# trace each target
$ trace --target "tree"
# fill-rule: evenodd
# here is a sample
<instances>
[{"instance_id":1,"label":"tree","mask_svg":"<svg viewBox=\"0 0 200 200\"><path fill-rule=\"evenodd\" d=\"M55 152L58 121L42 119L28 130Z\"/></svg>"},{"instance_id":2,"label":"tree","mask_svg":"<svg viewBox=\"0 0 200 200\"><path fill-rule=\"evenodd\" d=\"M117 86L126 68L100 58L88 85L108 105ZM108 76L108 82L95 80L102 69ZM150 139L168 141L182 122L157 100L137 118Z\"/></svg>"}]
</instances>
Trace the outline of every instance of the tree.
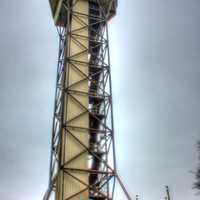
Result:
<instances>
[{"instance_id":1,"label":"tree","mask_svg":"<svg viewBox=\"0 0 200 200\"><path fill-rule=\"evenodd\" d=\"M199 166L195 174L196 180L196 182L194 184L194 188L200 190L200 166ZM200 154L200 140L197 145L198 150L199 154ZM199 156L199 161L200 159L200 155Z\"/></svg>"}]
</instances>

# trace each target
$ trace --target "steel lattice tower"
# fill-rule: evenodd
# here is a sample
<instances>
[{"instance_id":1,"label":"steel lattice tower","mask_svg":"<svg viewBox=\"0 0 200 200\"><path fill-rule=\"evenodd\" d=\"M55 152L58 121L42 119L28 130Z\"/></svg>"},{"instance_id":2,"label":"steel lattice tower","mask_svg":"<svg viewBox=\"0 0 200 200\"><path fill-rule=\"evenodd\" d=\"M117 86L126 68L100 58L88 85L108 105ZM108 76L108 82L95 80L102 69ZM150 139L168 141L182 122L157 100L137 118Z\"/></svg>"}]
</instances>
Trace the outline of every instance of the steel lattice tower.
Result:
<instances>
[{"instance_id":1,"label":"steel lattice tower","mask_svg":"<svg viewBox=\"0 0 200 200\"><path fill-rule=\"evenodd\" d=\"M129 200L131 200L116 171L116 162L114 138L112 98L108 33L108 21L116 14L117 0L50 0L50 3L55 24L58 30L59 42L59 46L56 87L52 137L49 183L48 189L43 199L70 200L110 200L114 199L115 182L118 181Z\"/></svg>"}]
</instances>

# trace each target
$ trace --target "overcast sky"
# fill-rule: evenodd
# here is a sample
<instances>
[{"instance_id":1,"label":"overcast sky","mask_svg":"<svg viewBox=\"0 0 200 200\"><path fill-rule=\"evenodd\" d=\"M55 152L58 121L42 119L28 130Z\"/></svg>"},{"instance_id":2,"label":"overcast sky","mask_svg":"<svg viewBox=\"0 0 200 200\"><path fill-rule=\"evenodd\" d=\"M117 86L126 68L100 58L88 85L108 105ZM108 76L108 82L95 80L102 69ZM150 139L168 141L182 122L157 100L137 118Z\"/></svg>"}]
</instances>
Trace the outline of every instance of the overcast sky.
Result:
<instances>
[{"instance_id":1,"label":"overcast sky","mask_svg":"<svg viewBox=\"0 0 200 200\"><path fill-rule=\"evenodd\" d=\"M196 143L200 136L200 4L200 0L119 0L118 14L110 24L110 39L112 70L116 141L118 168L120 174L132 197L138 193L144 200L164 200L164 186L169 185L173 194L173 200L195 200L199 199L192 187L194 180L194 175L190 172L195 170L198 164L196 148ZM0 7L0 144L0 191L1 199L8 200L41 200L47 186L49 169L50 140L54 98L58 42L55 28L52 20L48 0L22 0L18 1L8 0L1 0Z\"/></svg>"}]
</instances>

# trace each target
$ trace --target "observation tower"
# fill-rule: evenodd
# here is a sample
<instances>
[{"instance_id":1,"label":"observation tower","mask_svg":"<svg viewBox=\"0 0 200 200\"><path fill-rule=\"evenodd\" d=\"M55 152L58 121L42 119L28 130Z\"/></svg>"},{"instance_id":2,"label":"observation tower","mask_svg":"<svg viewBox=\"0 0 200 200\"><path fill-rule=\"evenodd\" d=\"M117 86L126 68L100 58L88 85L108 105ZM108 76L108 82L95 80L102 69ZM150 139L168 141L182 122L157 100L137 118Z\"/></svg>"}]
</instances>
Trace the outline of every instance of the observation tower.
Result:
<instances>
[{"instance_id":1,"label":"observation tower","mask_svg":"<svg viewBox=\"0 0 200 200\"><path fill-rule=\"evenodd\" d=\"M117 4L117 0L50 0L50 3L53 19L57 29L59 38L59 45L56 86L54 112L52 132L51 152L49 182L48 188L43 199L44 200L108 200L117 199L114 195L116 180L120 184L128 200L131 199L116 172L116 161L114 137L112 95L110 65L108 30L108 23L116 13Z\"/></svg>"}]
</instances>

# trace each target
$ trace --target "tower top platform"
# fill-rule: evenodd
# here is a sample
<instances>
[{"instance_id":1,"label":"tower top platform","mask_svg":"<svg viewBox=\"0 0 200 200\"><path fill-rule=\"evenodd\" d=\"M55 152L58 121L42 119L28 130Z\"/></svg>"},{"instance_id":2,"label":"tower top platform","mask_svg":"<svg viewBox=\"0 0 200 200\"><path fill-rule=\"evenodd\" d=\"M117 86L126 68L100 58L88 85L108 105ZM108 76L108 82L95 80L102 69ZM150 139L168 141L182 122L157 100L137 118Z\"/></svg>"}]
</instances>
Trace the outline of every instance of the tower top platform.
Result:
<instances>
[{"instance_id":1,"label":"tower top platform","mask_svg":"<svg viewBox=\"0 0 200 200\"><path fill-rule=\"evenodd\" d=\"M67 12L64 6L64 2L67 5L69 2L71 5L74 0L49 0L50 5L52 14L54 21L55 25L58 26L64 26L66 21L67 16ZM101 5L105 12L108 19L112 18L116 13L117 3L118 0L85 0L92 3L96 3Z\"/></svg>"}]
</instances>

